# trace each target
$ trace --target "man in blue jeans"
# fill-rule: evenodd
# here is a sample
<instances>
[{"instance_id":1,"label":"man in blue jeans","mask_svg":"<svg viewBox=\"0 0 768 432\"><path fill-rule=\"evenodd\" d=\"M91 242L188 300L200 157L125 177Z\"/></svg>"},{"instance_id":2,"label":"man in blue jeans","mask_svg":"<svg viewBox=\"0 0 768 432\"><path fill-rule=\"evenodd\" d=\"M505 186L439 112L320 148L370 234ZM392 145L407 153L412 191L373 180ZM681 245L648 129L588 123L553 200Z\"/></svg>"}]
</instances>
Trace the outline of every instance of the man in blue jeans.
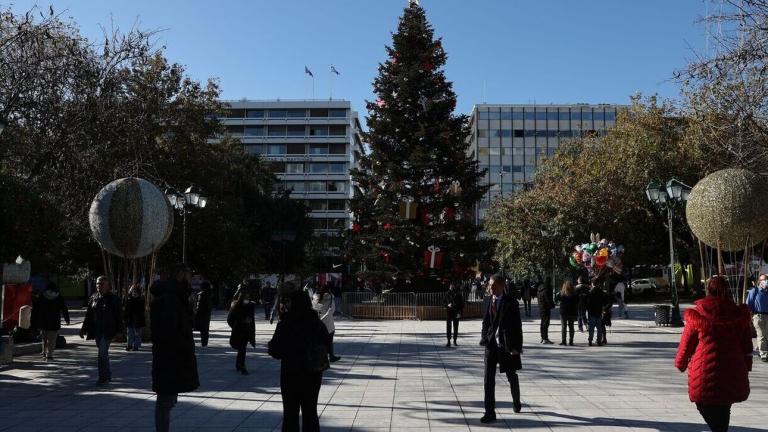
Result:
<instances>
[{"instance_id":1,"label":"man in blue jeans","mask_svg":"<svg viewBox=\"0 0 768 432\"><path fill-rule=\"evenodd\" d=\"M98 350L98 377L97 385L102 385L111 381L111 373L108 354L110 344L114 337L122 332L121 306L118 297L112 292L110 283L106 276L98 276L96 283L97 292L93 294L89 300L84 321L79 334L81 338L87 336L88 340L95 340Z\"/></svg>"},{"instance_id":2,"label":"man in blue jeans","mask_svg":"<svg viewBox=\"0 0 768 432\"><path fill-rule=\"evenodd\" d=\"M602 316L603 310L606 300L604 291L599 287L593 284L588 294L586 304L588 319L588 336L589 346L593 345L594 330L597 328L597 346L603 346L603 333L604 329L602 323Z\"/></svg>"}]
</instances>

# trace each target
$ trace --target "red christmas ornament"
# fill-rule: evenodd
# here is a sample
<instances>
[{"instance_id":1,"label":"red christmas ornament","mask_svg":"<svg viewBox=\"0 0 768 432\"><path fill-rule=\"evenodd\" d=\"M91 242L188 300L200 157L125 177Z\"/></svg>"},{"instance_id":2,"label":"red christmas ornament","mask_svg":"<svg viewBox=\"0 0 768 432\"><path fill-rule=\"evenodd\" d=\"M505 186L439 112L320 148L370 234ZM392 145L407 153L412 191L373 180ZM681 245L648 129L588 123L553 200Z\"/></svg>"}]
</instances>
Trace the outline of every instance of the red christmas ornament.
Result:
<instances>
[{"instance_id":1,"label":"red christmas ornament","mask_svg":"<svg viewBox=\"0 0 768 432\"><path fill-rule=\"evenodd\" d=\"M361 231L361 227L360 224L356 223L354 223L352 229L353 232L355 233L359 233Z\"/></svg>"},{"instance_id":2,"label":"red christmas ornament","mask_svg":"<svg viewBox=\"0 0 768 432\"><path fill-rule=\"evenodd\" d=\"M391 223L387 222L385 223L384 223L383 227L385 230L389 230L393 229L393 225Z\"/></svg>"},{"instance_id":3,"label":"red christmas ornament","mask_svg":"<svg viewBox=\"0 0 768 432\"><path fill-rule=\"evenodd\" d=\"M455 217L455 211L453 208L447 207L443 209L443 219L446 220L453 220Z\"/></svg>"},{"instance_id":4,"label":"red christmas ornament","mask_svg":"<svg viewBox=\"0 0 768 432\"><path fill-rule=\"evenodd\" d=\"M380 256L382 257L385 264L389 264L390 258L389 254L386 252L380 252L379 255Z\"/></svg>"},{"instance_id":5,"label":"red christmas ornament","mask_svg":"<svg viewBox=\"0 0 768 432\"><path fill-rule=\"evenodd\" d=\"M427 72L431 72L434 68L434 66L431 62L427 61L422 64L423 69Z\"/></svg>"},{"instance_id":6,"label":"red christmas ornament","mask_svg":"<svg viewBox=\"0 0 768 432\"><path fill-rule=\"evenodd\" d=\"M444 252L440 250L440 248L436 246L429 246L424 253L424 269L440 269L442 265L442 261L444 256Z\"/></svg>"}]
</instances>

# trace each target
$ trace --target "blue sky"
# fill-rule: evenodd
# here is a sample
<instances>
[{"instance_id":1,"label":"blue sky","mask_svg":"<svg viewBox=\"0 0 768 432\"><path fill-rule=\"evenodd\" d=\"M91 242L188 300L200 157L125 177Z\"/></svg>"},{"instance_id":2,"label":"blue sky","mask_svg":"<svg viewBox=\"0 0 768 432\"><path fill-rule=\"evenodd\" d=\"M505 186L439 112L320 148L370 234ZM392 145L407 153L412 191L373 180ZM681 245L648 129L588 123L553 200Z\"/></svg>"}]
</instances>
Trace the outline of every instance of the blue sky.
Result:
<instances>
[{"instance_id":1,"label":"blue sky","mask_svg":"<svg viewBox=\"0 0 768 432\"><path fill-rule=\"evenodd\" d=\"M446 72L459 97L458 111L469 112L475 103L627 103L629 95L639 92L677 98L679 89L670 76L705 46L704 28L694 21L705 14L705 0L574 0L421 0L449 56ZM305 64L315 73L315 98L329 98L329 67L332 63L342 73L334 82L334 98L349 99L363 117L364 99L374 99L371 85L379 62L385 58L384 44L389 44L406 0L236 0L203 1L159 0L106 1L82 0L31 1L17 0L12 7L19 12L36 4L45 9L50 4L78 22L85 37L101 40L101 26L117 25L125 30L138 21L144 29L162 29L158 43L167 47L166 57L185 66L189 75L201 81L211 77L219 78L225 99L311 98L311 87L303 74Z\"/></svg>"}]
</instances>

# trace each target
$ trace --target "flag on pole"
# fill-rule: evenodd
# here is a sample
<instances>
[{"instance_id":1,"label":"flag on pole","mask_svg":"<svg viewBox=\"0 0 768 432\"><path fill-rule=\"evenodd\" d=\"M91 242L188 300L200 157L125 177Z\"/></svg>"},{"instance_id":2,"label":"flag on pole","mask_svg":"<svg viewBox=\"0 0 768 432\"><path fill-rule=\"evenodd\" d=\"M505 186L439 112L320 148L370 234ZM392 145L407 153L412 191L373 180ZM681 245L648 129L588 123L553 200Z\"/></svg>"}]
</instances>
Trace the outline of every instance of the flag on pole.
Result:
<instances>
[{"instance_id":1,"label":"flag on pole","mask_svg":"<svg viewBox=\"0 0 768 432\"><path fill-rule=\"evenodd\" d=\"M313 77L314 77L313 73L309 70L307 66L305 66L305 73L310 76Z\"/></svg>"},{"instance_id":2,"label":"flag on pole","mask_svg":"<svg viewBox=\"0 0 768 432\"><path fill-rule=\"evenodd\" d=\"M336 68L332 65L330 67L330 71L338 76L339 74L340 76L340 74Z\"/></svg>"}]
</instances>

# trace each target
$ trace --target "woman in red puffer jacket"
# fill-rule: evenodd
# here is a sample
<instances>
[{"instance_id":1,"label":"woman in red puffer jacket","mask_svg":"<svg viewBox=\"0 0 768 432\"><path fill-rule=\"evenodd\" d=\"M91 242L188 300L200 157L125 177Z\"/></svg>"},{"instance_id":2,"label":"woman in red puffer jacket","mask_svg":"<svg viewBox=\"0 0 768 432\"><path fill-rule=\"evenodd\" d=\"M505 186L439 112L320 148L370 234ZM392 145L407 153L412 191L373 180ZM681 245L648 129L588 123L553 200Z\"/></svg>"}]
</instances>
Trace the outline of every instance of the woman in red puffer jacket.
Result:
<instances>
[{"instance_id":1,"label":"woman in red puffer jacket","mask_svg":"<svg viewBox=\"0 0 768 432\"><path fill-rule=\"evenodd\" d=\"M727 431L730 418L730 408L733 403L745 401L750 393L748 374L752 367L752 345L750 325L751 313L745 305L737 305L730 299L728 282L722 276L714 276L707 284L707 297L695 302L695 308L687 310L685 314L685 328L682 335L674 365L683 373L688 368L689 395L709 427L714 432Z\"/></svg>"}]
</instances>

